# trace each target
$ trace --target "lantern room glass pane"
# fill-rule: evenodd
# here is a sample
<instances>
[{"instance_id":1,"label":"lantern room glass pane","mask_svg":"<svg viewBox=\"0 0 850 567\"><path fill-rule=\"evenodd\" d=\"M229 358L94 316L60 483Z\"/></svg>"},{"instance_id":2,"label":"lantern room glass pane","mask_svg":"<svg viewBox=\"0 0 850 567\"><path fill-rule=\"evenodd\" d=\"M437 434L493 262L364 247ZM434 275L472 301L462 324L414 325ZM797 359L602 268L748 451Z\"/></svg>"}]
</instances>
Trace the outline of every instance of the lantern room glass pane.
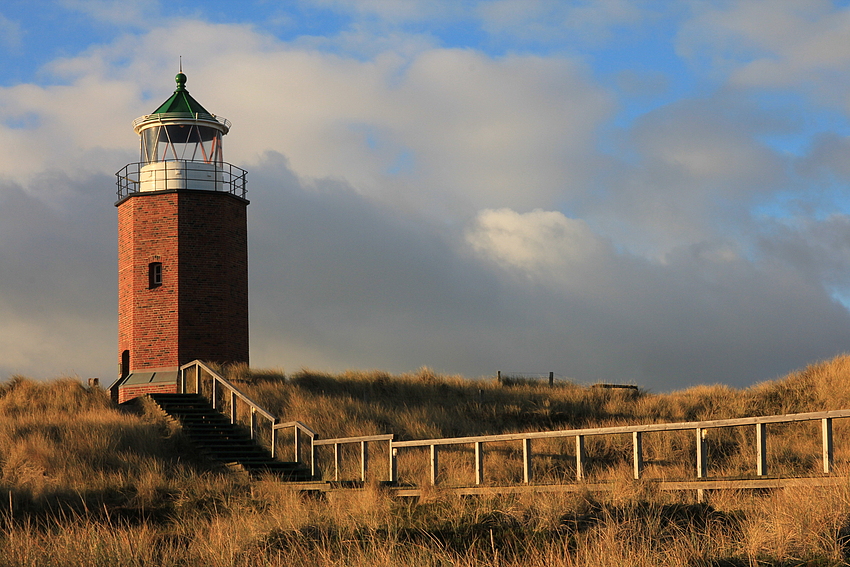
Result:
<instances>
[{"instance_id":1,"label":"lantern room glass pane","mask_svg":"<svg viewBox=\"0 0 850 567\"><path fill-rule=\"evenodd\" d=\"M156 126L143 130L140 135L141 139L141 153L140 160L144 163L149 163L157 161L157 142L160 126Z\"/></svg>"},{"instance_id":2,"label":"lantern room glass pane","mask_svg":"<svg viewBox=\"0 0 850 567\"><path fill-rule=\"evenodd\" d=\"M197 161L219 164L223 162L221 139L221 132L217 129L206 126L194 124L170 124L153 126L144 130L140 133L141 141L141 161L145 163L174 160Z\"/></svg>"}]
</instances>

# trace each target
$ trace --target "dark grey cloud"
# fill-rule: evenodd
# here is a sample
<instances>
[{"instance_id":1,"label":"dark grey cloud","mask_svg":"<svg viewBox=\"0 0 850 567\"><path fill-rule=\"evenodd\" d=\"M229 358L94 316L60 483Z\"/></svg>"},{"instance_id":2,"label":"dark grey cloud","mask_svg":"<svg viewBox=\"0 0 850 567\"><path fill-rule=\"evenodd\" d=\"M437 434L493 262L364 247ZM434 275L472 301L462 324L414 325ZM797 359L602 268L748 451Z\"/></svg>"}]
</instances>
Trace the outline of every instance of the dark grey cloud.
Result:
<instances>
[{"instance_id":1,"label":"dark grey cloud","mask_svg":"<svg viewBox=\"0 0 850 567\"><path fill-rule=\"evenodd\" d=\"M843 351L850 342L850 316L817 282L778 262L758 262L724 256L724 246L695 245L675 250L665 265L601 249L572 268L579 271L567 286L555 275L529 280L523 270L511 271L457 245L457 235L441 232L420 219L401 217L338 182L319 182L307 187L289 171L282 157L270 155L252 175L254 182L251 210L252 337L256 361L290 368L304 365L331 368L361 367L405 371L424 365L472 376L491 374L500 369L539 372L555 371L584 382L600 380L630 381L659 391L707 381L743 385L777 376L790 369Z\"/></svg>"},{"instance_id":2,"label":"dark grey cloud","mask_svg":"<svg viewBox=\"0 0 850 567\"><path fill-rule=\"evenodd\" d=\"M114 180L105 176L94 176L81 180L73 180L60 173L43 174L26 188L14 183L0 183L0 310L3 322L0 329L0 375L19 372L39 377L54 376L59 373L78 373L106 377L112 374L115 346L117 290L115 218L113 192ZM36 195L53 197L46 201Z\"/></svg>"}]
</instances>

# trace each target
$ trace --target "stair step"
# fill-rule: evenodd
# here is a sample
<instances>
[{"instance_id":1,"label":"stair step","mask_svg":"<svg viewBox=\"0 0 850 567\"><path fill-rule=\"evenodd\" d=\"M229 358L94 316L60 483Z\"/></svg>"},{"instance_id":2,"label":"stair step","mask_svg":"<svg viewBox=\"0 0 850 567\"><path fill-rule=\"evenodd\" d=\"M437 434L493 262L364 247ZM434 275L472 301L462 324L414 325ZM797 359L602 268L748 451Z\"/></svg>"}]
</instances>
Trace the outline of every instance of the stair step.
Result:
<instances>
[{"instance_id":1,"label":"stair step","mask_svg":"<svg viewBox=\"0 0 850 567\"><path fill-rule=\"evenodd\" d=\"M312 481L312 473L302 463L278 461L272 458L268 450L262 447L244 431L243 427L231 423L229 418L215 410L205 398L196 394L150 394L150 396L169 417L179 422L190 441L198 447L201 453L213 460L228 464L236 463L251 475L271 474L282 480L297 482Z\"/></svg>"}]
</instances>

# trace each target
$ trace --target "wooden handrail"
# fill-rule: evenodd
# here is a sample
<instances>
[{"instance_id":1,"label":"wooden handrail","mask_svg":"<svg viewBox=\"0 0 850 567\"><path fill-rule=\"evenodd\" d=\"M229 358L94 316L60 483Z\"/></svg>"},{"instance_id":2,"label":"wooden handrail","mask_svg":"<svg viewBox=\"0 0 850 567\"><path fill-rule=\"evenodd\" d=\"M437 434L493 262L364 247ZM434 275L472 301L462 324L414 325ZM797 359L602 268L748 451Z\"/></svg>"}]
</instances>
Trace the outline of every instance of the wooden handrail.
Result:
<instances>
[{"instance_id":1,"label":"wooden handrail","mask_svg":"<svg viewBox=\"0 0 850 567\"><path fill-rule=\"evenodd\" d=\"M621 433L648 432L706 429L761 424L809 421L831 418L850 417L850 409L780 415L702 421L636 425L537 432L503 434L404 441L393 442L393 447L417 447L437 445L465 444L479 442L510 441L528 439L540 439L564 437L604 435Z\"/></svg>"},{"instance_id":2,"label":"wooden handrail","mask_svg":"<svg viewBox=\"0 0 850 567\"><path fill-rule=\"evenodd\" d=\"M475 485L484 483L483 462L483 442L522 441L523 480L527 485L532 479L532 461L531 440L574 437L576 442L576 480L585 480L585 457L584 437L615 434L632 434L633 478L640 479L644 468L642 436L648 432L682 431L694 430L696 434L696 476L700 479L707 477L707 465L705 439L707 430L726 427L755 426L756 444L756 474L760 477L767 476L766 424L821 421L822 454L823 470L825 474L832 472L834 453L832 419L850 417L850 409L816 412L672 423L664 423L565 430L544 432L533 432L403 441L391 441L391 451L395 454L399 448L430 447L430 476L432 484L436 484L438 475L438 446L472 444L475 452ZM391 479L397 479L394 464Z\"/></svg>"},{"instance_id":3,"label":"wooden handrail","mask_svg":"<svg viewBox=\"0 0 850 567\"><path fill-rule=\"evenodd\" d=\"M394 438L394 434L381 434L379 435L375 435L327 439L315 440L314 445L327 445L378 441L392 441Z\"/></svg>"},{"instance_id":4,"label":"wooden handrail","mask_svg":"<svg viewBox=\"0 0 850 567\"><path fill-rule=\"evenodd\" d=\"M312 439L318 438L318 434L304 424L298 421L289 421L291 422L280 423L276 423L273 428L277 430L292 427L294 427L300 430L306 434Z\"/></svg>"},{"instance_id":5,"label":"wooden handrail","mask_svg":"<svg viewBox=\"0 0 850 567\"><path fill-rule=\"evenodd\" d=\"M186 369L193 367L201 367L210 374L215 381L222 384L257 412L270 421L276 422L277 418L249 397L242 392L235 386L204 363L196 360L180 367L181 377ZM183 379L183 389L185 393L185 379Z\"/></svg>"}]
</instances>

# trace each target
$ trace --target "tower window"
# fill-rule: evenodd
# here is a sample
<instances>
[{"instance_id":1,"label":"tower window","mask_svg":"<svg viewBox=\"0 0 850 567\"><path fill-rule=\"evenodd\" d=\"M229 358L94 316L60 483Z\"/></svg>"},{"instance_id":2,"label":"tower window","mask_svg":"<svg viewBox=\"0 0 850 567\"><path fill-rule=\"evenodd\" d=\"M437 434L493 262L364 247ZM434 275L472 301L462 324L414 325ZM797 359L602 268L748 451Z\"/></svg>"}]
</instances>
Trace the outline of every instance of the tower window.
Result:
<instances>
[{"instance_id":1,"label":"tower window","mask_svg":"<svg viewBox=\"0 0 850 567\"><path fill-rule=\"evenodd\" d=\"M153 289L162 285L162 262L153 262L149 264L149 288Z\"/></svg>"}]
</instances>

